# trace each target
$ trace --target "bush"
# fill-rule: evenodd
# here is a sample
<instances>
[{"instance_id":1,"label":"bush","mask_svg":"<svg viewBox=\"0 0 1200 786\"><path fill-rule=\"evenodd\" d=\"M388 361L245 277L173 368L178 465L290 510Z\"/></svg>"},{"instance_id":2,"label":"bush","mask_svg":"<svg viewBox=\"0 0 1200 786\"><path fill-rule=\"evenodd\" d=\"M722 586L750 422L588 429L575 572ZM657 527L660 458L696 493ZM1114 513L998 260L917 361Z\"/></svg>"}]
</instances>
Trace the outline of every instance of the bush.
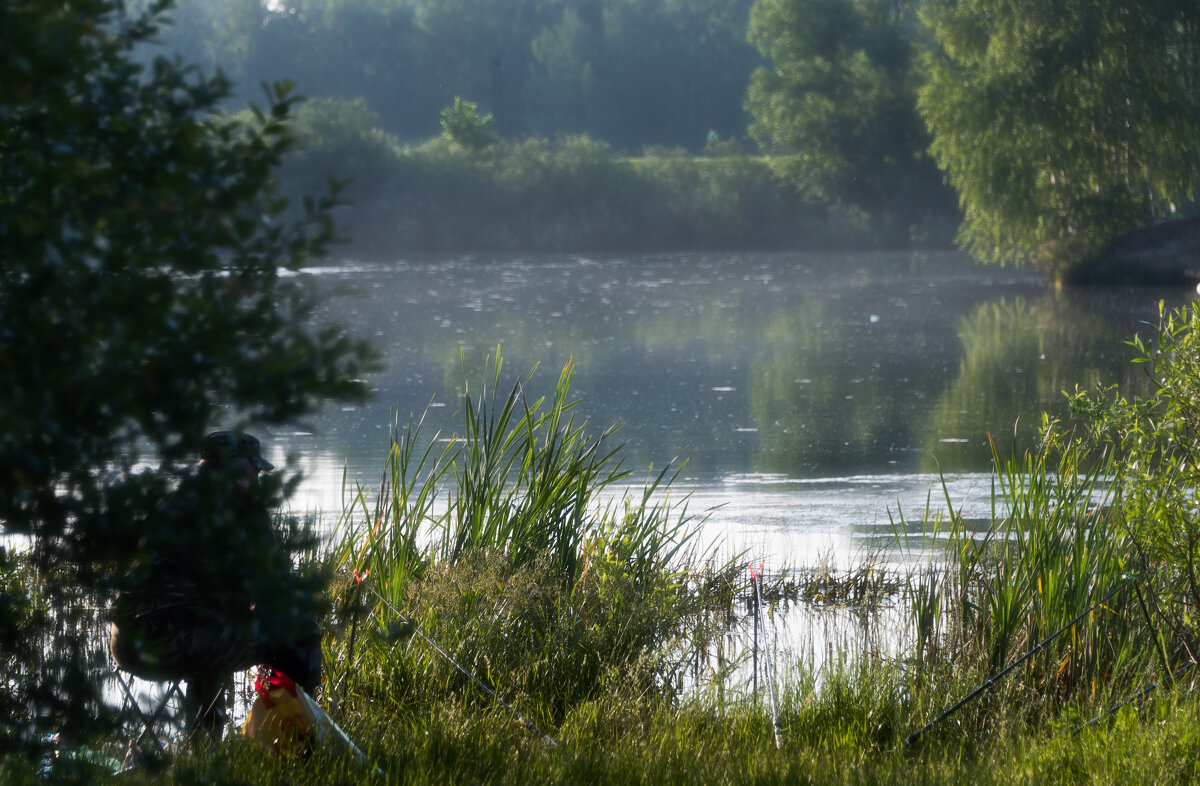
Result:
<instances>
[{"instance_id":1,"label":"bush","mask_svg":"<svg viewBox=\"0 0 1200 786\"><path fill-rule=\"evenodd\" d=\"M355 206L358 230L353 238L358 250L380 255L408 251L626 251L701 248L767 248L828 243L830 236L810 209L779 185L763 160L749 157L693 158L680 155L632 159L615 156L607 144L582 135L571 135L552 141L536 137L468 152L460 145L442 137L398 154L378 195Z\"/></svg>"},{"instance_id":2,"label":"bush","mask_svg":"<svg viewBox=\"0 0 1200 786\"><path fill-rule=\"evenodd\" d=\"M1073 409L1092 427L1088 438L1116 455L1111 483L1116 492L1105 515L1106 523L1129 541L1131 566L1146 572L1147 595L1138 600L1146 624L1156 632L1156 643L1167 671L1200 652L1200 629L1196 621L1200 606L1200 514L1195 497L1200 481L1200 305L1195 304L1167 313L1160 308L1160 324L1156 340L1148 345L1136 337L1132 342L1156 387L1149 397L1128 399L1112 388L1091 393L1078 390L1072 398Z\"/></svg>"},{"instance_id":3,"label":"bush","mask_svg":"<svg viewBox=\"0 0 1200 786\"><path fill-rule=\"evenodd\" d=\"M280 171L280 177L287 194L315 193L327 188L330 179L346 184L341 196L354 203L368 204L380 196L383 186L394 174L399 143L378 129L375 116L363 99L345 100L309 97L299 104L290 123L290 130L296 141L296 150L286 157ZM340 210L348 218L353 216L353 210Z\"/></svg>"},{"instance_id":4,"label":"bush","mask_svg":"<svg viewBox=\"0 0 1200 786\"><path fill-rule=\"evenodd\" d=\"M918 665L932 664L935 671L950 662L958 673L977 673L982 681L1029 652L1009 699L1036 715L1037 708L1079 693L1094 700L1173 680L1180 669L1191 667L1200 642L1196 621L1200 608L1200 521L1194 496L1200 480L1196 465L1200 412L1200 310L1195 305L1163 316L1156 341L1149 346L1134 338L1140 362L1150 366L1157 386L1152 396L1128 398L1110 387L1070 394L1072 420L1066 424L1044 418L1037 443L1025 450L995 455L994 513L983 528L952 511L942 530L951 543L944 569L915 577L909 590L912 618L917 636L914 659Z\"/></svg>"},{"instance_id":5,"label":"bush","mask_svg":"<svg viewBox=\"0 0 1200 786\"><path fill-rule=\"evenodd\" d=\"M100 699L91 672L98 655L91 629L71 618L73 607L102 608L148 531L182 525L163 513L179 509L176 480L190 473L202 435L217 426L283 422L312 411L328 398L356 399L366 394L359 379L371 363L368 348L333 329L315 331L304 321L313 304L277 273L322 253L333 232L329 197L313 201L298 221L284 220L286 205L273 188L274 172L291 143L285 126L294 101L286 84L269 90L270 106L246 119L224 117L217 110L230 91L223 77L206 77L181 63L158 59L146 70L135 64L131 51L156 33L166 3L154 3L147 13L127 14L111 0L72 0L56 4L19 0L0 10L0 157L0 376L10 381L0 402L0 520L5 538L15 535L32 544L39 608L56 610L54 635L48 638L8 575L0 601L0 663L35 652L41 663L7 675L11 701L0 718L0 754L38 741L51 731L86 740Z\"/></svg>"},{"instance_id":6,"label":"bush","mask_svg":"<svg viewBox=\"0 0 1200 786\"><path fill-rule=\"evenodd\" d=\"M443 130L443 136L456 144L469 154L475 154L497 143L499 138L494 129L494 124L492 114L479 114L477 104L455 97L453 104L441 112L441 126Z\"/></svg>"}]
</instances>

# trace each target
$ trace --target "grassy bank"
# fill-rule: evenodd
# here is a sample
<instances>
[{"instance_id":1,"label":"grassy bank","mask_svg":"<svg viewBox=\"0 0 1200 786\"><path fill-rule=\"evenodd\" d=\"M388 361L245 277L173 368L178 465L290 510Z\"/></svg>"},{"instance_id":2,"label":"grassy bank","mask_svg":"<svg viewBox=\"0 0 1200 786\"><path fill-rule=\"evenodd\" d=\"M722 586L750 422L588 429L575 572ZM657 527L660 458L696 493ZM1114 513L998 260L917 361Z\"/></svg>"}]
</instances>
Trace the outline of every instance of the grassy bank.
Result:
<instances>
[{"instance_id":1,"label":"grassy bank","mask_svg":"<svg viewBox=\"0 0 1200 786\"><path fill-rule=\"evenodd\" d=\"M610 431L593 434L573 417L569 365L547 399L527 398L527 377L508 382L498 361L468 379L460 424L453 434L423 434L419 422L399 427L380 489L350 489L336 540L321 558L331 576L323 702L393 783L1075 783L1186 783L1195 779L1200 741L1200 702L1193 691L1199 526L1194 512L1196 400L1200 400L1200 309L1170 314L1143 358L1159 384L1153 398L1129 401L1112 391L1076 392L1070 423L1044 422L1039 443L996 459L993 515L982 523L951 513L896 520L900 546L912 532L931 545L926 569L882 577L872 568L841 574L795 571L773 577L766 590L769 620L795 604L847 614L857 622L854 647L834 643L820 661L764 647L759 656L773 666L778 690L774 722L767 686L748 684L747 615L755 606L741 558L723 562L695 549L692 535L705 517L671 495L671 471L652 475L641 493L619 493L630 480ZM266 755L236 736L214 751L181 755L163 773L128 773L122 782L350 783L370 778L354 762L330 749L302 759ZM5 783L37 780L35 763L8 761L0 773ZM76 759L58 769L63 778L103 777ZM899 627L879 630L885 613L899 613Z\"/></svg>"},{"instance_id":2,"label":"grassy bank","mask_svg":"<svg viewBox=\"0 0 1200 786\"><path fill-rule=\"evenodd\" d=\"M355 204L344 212L353 252L381 255L404 252L467 251L600 251L810 247L829 245L833 239L820 212L806 206L779 184L763 161L741 157L707 160L678 155L631 161L615 155L606 145L581 136L552 142L536 138L468 154L442 139L392 154L372 174L361 173L346 192ZM311 169L303 160L297 166Z\"/></svg>"},{"instance_id":3,"label":"grassy bank","mask_svg":"<svg viewBox=\"0 0 1200 786\"><path fill-rule=\"evenodd\" d=\"M1102 703L1080 703L1032 725L1016 711L1005 711L998 700L991 705L986 725L971 717L971 733L960 726L926 742L919 750L904 749L896 724L909 718L905 705L889 688L897 674L882 666L875 672L848 674L820 693L787 692L780 702L785 744L776 749L770 718L760 708L716 706L699 700L677 707L648 707L624 696L593 700L572 710L555 733L559 746L551 747L500 711L447 701L430 710L405 716L358 717L352 728L360 742L365 741L386 776L376 780L345 759L321 753L303 760L266 756L239 737L212 754L180 756L166 772L129 774L112 780L121 783L171 783L326 784L371 782L409 784L464 783L662 783L666 784L795 783L843 784L926 783L1032 784L1037 783L1154 784L1195 782L1200 751L1200 705L1185 687L1163 692L1077 733L1072 731L1106 710ZM43 782L27 764L0 764L0 775L7 784Z\"/></svg>"}]
</instances>

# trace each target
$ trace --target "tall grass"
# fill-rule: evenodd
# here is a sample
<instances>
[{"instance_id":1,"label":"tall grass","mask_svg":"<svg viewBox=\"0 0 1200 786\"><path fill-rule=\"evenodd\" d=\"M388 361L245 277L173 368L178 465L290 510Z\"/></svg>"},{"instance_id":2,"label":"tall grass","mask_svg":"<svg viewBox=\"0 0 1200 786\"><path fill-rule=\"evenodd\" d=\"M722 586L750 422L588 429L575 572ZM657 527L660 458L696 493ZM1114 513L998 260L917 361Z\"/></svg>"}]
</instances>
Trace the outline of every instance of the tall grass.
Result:
<instances>
[{"instance_id":1,"label":"tall grass","mask_svg":"<svg viewBox=\"0 0 1200 786\"><path fill-rule=\"evenodd\" d=\"M608 430L593 438L573 417L568 364L548 398L529 398L530 376L504 388L498 358L463 398L461 430L445 442L419 439L419 424L397 435L384 484L373 505L359 488L343 523L338 562L370 573L389 599L491 681L523 699L540 722L564 723L581 704L617 695L652 696L668 703L715 700L724 708L732 696L746 696L727 657L749 657L747 647L727 646L724 639L737 625L730 601L740 584L731 563L710 569L708 581L698 580L687 542L693 521L685 510L653 504L656 492L669 489L673 477L660 472L640 495L605 496L604 490L628 480ZM1181 643L1156 621L1162 598L1158 574L1146 571L1116 450L1083 421L1068 427L1046 418L1037 444L1005 456L994 449L993 514L983 526L962 516L947 493L947 514L929 523L940 546L933 563L911 575L900 594L893 579L867 569L841 580L817 571L776 578L776 588L802 603L849 603L863 606L863 625L871 625L868 606L901 601L910 638L897 672L885 668L883 649L830 653L818 677L812 664L785 663L781 674L787 695L844 691L846 681L866 680L898 698L881 739L914 729L1021 657L1021 666L963 714L976 729L1049 718L1074 702L1096 706L1154 683L1180 666ZM406 643L393 625L386 650L372 646L376 682L357 686L363 696L385 691L408 713L470 691L466 683L434 655ZM682 694L681 686L694 683L702 662L715 689ZM386 627L388 613L369 603L358 612Z\"/></svg>"},{"instance_id":2,"label":"tall grass","mask_svg":"<svg viewBox=\"0 0 1200 786\"><path fill-rule=\"evenodd\" d=\"M908 581L910 629L914 634L913 657L918 671L949 668L984 679L1029 653L1037 651L1011 679L1023 701L1039 705L1081 692L1088 695L1129 688L1148 678L1157 662L1152 629L1144 623L1133 601L1143 582L1133 545L1119 521L1119 490L1111 482L1114 456L1052 421L1044 422L1040 443L1022 453L1003 456L995 452L991 517L983 527L963 517L947 494L947 514L931 522L946 549L940 561L914 573Z\"/></svg>"},{"instance_id":3,"label":"tall grass","mask_svg":"<svg viewBox=\"0 0 1200 786\"><path fill-rule=\"evenodd\" d=\"M481 382L467 385L461 403L460 431L448 437L422 435L420 420L395 433L383 480L374 500L363 487L351 488L332 559L343 576L366 577L369 594L354 580L343 582L341 617L346 621L335 657L354 659L356 673L376 675L352 688L348 678L339 687L392 701L421 701L420 694L469 690L465 677L446 658L407 639L415 625L467 667L511 695L529 696L529 713L542 721L561 717L567 708L619 680L638 680L646 691L670 692L689 662L680 644L685 633L700 635L691 611L711 601L712 583L692 579L704 562L691 541L701 518L688 513L687 501L670 499L675 474L667 467L651 477L640 490L631 491L610 428L593 437L573 414L578 402L569 395L573 364L566 364L549 396L532 397L532 372L505 386L500 356L487 362ZM375 637L357 635L360 618ZM709 565L708 575L721 574L721 566Z\"/></svg>"},{"instance_id":4,"label":"tall grass","mask_svg":"<svg viewBox=\"0 0 1200 786\"><path fill-rule=\"evenodd\" d=\"M336 527L340 539L333 552L336 567L373 575L376 585L389 588L393 596L432 565L453 566L473 552L502 553L515 569L541 559L567 587L578 581L589 565L603 554L618 560L630 575L640 579L654 576L687 550L700 520L688 512L686 500L671 504L668 493L676 476L669 467L656 474L637 494L610 492L610 488L629 480L631 473L622 466L612 427L592 437L572 413L579 402L569 395L574 362L564 365L550 398L529 398L533 371L504 390L501 357L488 360L477 392L468 380L462 400L461 432L443 440L440 432L424 439L421 419L396 432L375 501L363 486L343 490L348 502Z\"/></svg>"}]
</instances>

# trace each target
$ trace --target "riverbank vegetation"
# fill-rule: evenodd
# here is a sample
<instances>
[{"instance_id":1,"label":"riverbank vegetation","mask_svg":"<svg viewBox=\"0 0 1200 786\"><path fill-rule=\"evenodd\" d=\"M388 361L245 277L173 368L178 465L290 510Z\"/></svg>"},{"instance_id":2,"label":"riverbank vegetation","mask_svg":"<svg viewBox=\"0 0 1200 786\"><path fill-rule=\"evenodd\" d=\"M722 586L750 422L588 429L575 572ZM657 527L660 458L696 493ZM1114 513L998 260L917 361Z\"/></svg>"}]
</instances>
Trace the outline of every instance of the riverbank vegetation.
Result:
<instances>
[{"instance_id":1,"label":"riverbank vegetation","mask_svg":"<svg viewBox=\"0 0 1200 786\"><path fill-rule=\"evenodd\" d=\"M422 434L420 421L398 428L380 489L349 489L336 537L320 558L331 582L322 699L392 782L757 782L869 783L898 781L1020 783L1043 779L1182 783L1194 778L1200 704L1194 691L1197 537L1188 490L1195 487L1192 434L1200 379L1195 364L1200 308L1165 314L1161 331L1142 356L1160 385L1149 398L1127 400L1108 391L1075 393L1071 420L1044 422L1041 440L1007 456L997 455L993 515L980 522L955 513L896 512L897 548L926 551L927 567L898 573L879 566L845 575L847 586L831 592L828 573L778 573L765 589L770 628L802 610L849 611L857 623L840 643L817 645L815 629L787 645L752 650L747 623L756 607L743 555L721 560L695 544L705 514L672 497L671 470L662 470L632 492L611 432L592 433L573 418L569 366L547 399L527 399L527 376L505 385L499 360L468 380L454 434ZM182 756L155 780L324 783L366 775L334 748L298 760L263 754L236 737L215 751ZM6 783L33 779L33 765L7 761ZM773 666L773 681L751 681L753 655ZM76 777L90 765L64 756L61 772ZM853 585L872 582L878 592L856 593Z\"/></svg>"},{"instance_id":2,"label":"riverbank vegetation","mask_svg":"<svg viewBox=\"0 0 1200 786\"><path fill-rule=\"evenodd\" d=\"M863 782L1193 781L1196 775L1200 706L1192 689L1200 595L1196 509L1200 308L1165 314L1157 339L1137 348L1157 387L1140 400L1103 389L1072 394L1073 419L1044 422L1038 441L996 455L995 506L985 522L946 516L897 511L897 540L927 543L928 568L905 575L905 591L830 591L827 574L808 596L777 576L769 609L750 599L742 555L720 560L692 534L701 522L674 493L670 469L653 473L633 492L613 434L574 420L567 365L548 399L530 397L525 378L508 384L499 361L465 386L458 433L423 435L419 423L400 428L380 491L351 490L333 549L297 555L329 580L324 702L391 782ZM333 198L315 199L293 223L272 177L291 144L289 90L273 88L270 107L245 119L221 115L229 84L164 60L140 74L128 54L157 30L153 16L123 17L105 0L76 0L68 9L35 2L4 7L0 145L0 367L14 383L0 400L0 666L0 782L106 782L124 743L104 690L103 608L147 528L167 524L161 514L194 459L195 438L220 421L292 423L326 401L358 401L373 363L368 346L306 323L313 305L278 274L322 253L333 233ZM118 779L122 782L342 783L372 777L334 749L291 758L270 756L237 737L205 750L169 749ZM806 597L855 604L853 634L831 642L800 638L799 653L745 644L748 611L782 622ZM489 136L461 132L471 108L460 103L443 144L460 164L485 158ZM756 690L744 666L757 653L773 677ZM880 624L889 607L901 616L895 628ZM271 488L295 488L295 473Z\"/></svg>"},{"instance_id":3,"label":"riverbank vegetation","mask_svg":"<svg viewBox=\"0 0 1200 786\"><path fill-rule=\"evenodd\" d=\"M297 110L294 129L302 149L280 171L285 193L306 193L323 185L327 174L337 171L350 179L344 193L351 203L337 214L347 231L347 253L388 258L397 253L448 251L603 251L874 246L886 240L875 236L862 215L818 210L777 179L765 158L743 154L733 145L715 145L708 155L692 156L679 149L651 149L638 156L619 155L610 145L583 134L507 142L493 135L489 117L471 102L458 101L443 112L444 134L406 149L378 129L364 101L309 100ZM943 221L940 236L904 239L945 242L950 221Z\"/></svg>"},{"instance_id":4,"label":"riverbank vegetation","mask_svg":"<svg viewBox=\"0 0 1200 786\"><path fill-rule=\"evenodd\" d=\"M617 476L600 468L616 458L569 421L568 368L546 409L485 392L464 405L462 454L412 451L412 428L399 442L389 477L391 516L364 507L338 552L344 567L391 552L403 554L410 588L384 605L370 598L360 612L382 629L395 624L397 609L418 610L408 621L443 638L561 745L550 747L414 640L402 650L384 636L391 663L347 678L348 707L392 703L419 728L434 717L462 717L463 708L490 709L485 729L512 742L477 759L456 760L446 776L478 780L496 764L523 770L512 779L619 781L723 782L738 772L766 781L799 777L814 782L946 781L1027 782L1066 766L1071 774L1128 770L1148 780L1193 777L1190 735L1200 708L1192 692L1197 538L1188 491L1196 486L1193 452L1200 308L1165 313L1157 339L1138 348L1158 387L1149 397L1128 400L1110 390L1074 393L1070 420L1044 422L1039 441L996 458L993 515L984 522L962 519L949 498L945 515L897 512L897 547L927 543L928 568L905 575L906 590L855 596L862 638L822 654L804 636L790 656L772 655L778 681L778 751L765 687L753 695L746 667L752 654L742 622L753 607L741 559L721 563L686 547L688 515L650 493L624 505L592 503L600 518L575 520L573 542L552 535L565 512L578 518L581 488L567 478L591 478L597 492ZM787 614L790 604L837 603L839 594L818 592L828 575L796 573L791 587L778 575L770 613ZM434 494L401 478L423 474L410 455L445 461L446 507L433 514ZM437 535L421 550L411 526L423 518ZM483 457L514 476L480 481ZM366 727L410 742L419 732L397 732L377 719ZM879 632L887 609L900 610L901 623ZM463 512L467 489L493 489L473 495L473 516ZM463 560L467 537L485 554ZM994 679L992 686L958 708L956 702ZM478 744L465 728L458 739L471 750ZM544 530L527 528L533 508ZM530 553L522 541L553 544ZM417 743L422 767L433 751ZM397 530L398 551L384 536ZM330 650L345 652L345 635ZM426 774L397 775L419 783Z\"/></svg>"}]
</instances>

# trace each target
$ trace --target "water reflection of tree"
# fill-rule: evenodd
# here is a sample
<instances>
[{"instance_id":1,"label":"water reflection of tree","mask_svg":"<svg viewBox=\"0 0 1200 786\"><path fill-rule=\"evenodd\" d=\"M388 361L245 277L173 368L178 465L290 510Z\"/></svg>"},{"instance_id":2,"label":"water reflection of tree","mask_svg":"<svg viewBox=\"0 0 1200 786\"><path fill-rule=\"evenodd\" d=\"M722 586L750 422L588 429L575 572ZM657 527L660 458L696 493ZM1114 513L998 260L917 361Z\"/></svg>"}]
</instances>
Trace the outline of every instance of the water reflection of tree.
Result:
<instances>
[{"instance_id":1,"label":"water reflection of tree","mask_svg":"<svg viewBox=\"0 0 1200 786\"><path fill-rule=\"evenodd\" d=\"M959 322L958 332L963 350L957 376L927 413L925 469L948 471L974 470L986 465L990 455L989 434L1003 455L1013 448L1029 444L1035 438L1044 412L1054 415L1066 414L1064 391L1101 384L1120 384L1125 391L1142 392L1146 383L1129 362L1131 356L1123 342L1130 339L1098 310L1061 293L1052 293L1031 304L1023 298L1005 299L983 303Z\"/></svg>"},{"instance_id":2,"label":"water reflection of tree","mask_svg":"<svg viewBox=\"0 0 1200 786\"><path fill-rule=\"evenodd\" d=\"M754 459L756 471L806 475L882 471L906 465L905 449L914 443L914 412L936 393L940 370L939 352L929 346L935 339L919 324L892 321L888 324L838 324L834 316L842 306L827 300L813 299L804 304L802 319L797 310L774 312L761 328L759 348L752 358L748 381L753 418L759 430L759 444Z\"/></svg>"},{"instance_id":3,"label":"water reflection of tree","mask_svg":"<svg viewBox=\"0 0 1200 786\"><path fill-rule=\"evenodd\" d=\"M689 256L686 271L674 260L652 258L635 264L529 263L416 265L404 271L399 296L348 301L381 336L388 372L375 379L379 389L373 409L329 413L322 425L334 456L345 455L347 434L373 434L396 416L418 415L433 395L445 406L432 412L427 425L455 429L465 369L476 392L486 357L502 345L506 385L541 363L527 392L533 398L550 393L561 365L573 357L577 367L572 389L584 400L574 414L600 428L625 422L617 441L630 441L629 466L642 467L686 455L695 474L753 471L801 476L936 470L935 457L947 470L985 470L989 465L986 435L1011 436L1015 419L1031 431L1043 409L1062 410L1062 390L1096 381L1131 383L1141 374L1123 343L1131 334L1135 313L1144 318L1155 297L1095 289L1047 294L1037 287L1024 287L1028 300L994 300L994 289L945 277L937 267L889 265L889 257L786 268L749 257L730 271ZM362 298L393 278L363 283ZM966 445L939 439L969 439Z\"/></svg>"}]
</instances>

